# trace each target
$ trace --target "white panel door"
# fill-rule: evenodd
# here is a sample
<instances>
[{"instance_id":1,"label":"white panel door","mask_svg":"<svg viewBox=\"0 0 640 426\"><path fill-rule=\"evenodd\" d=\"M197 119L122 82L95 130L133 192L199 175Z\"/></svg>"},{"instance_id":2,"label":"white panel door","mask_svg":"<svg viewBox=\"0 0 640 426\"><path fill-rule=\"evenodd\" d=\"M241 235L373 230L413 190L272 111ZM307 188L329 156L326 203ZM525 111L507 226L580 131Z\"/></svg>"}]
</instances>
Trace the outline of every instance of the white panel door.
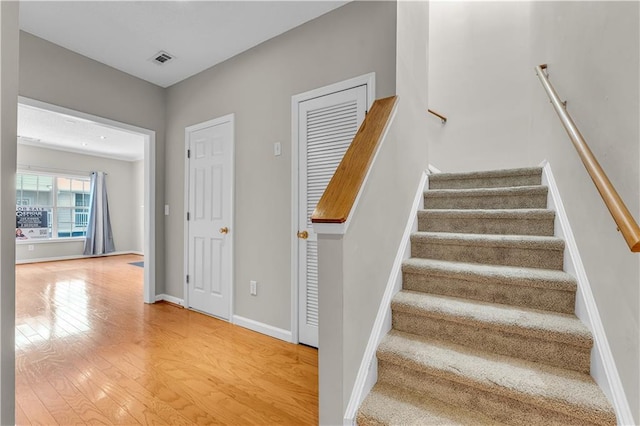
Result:
<instances>
[{"instance_id":1,"label":"white panel door","mask_svg":"<svg viewBox=\"0 0 640 426\"><path fill-rule=\"evenodd\" d=\"M310 218L319 200L363 121L366 111L367 85L357 87L312 99L299 103L299 164L298 184L299 192L298 222L299 236L298 258L299 308L298 330L300 342L314 347L318 347L318 269L317 236L313 231Z\"/></svg>"},{"instance_id":2,"label":"white panel door","mask_svg":"<svg viewBox=\"0 0 640 426\"><path fill-rule=\"evenodd\" d=\"M232 220L233 158L233 123L231 119L221 122L217 120L187 129L189 153L188 240L188 274L187 278L188 294L188 307L225 319L229 319L231 307L232 275L232 232L230 228Z\"/></svg>"}]
</instances>

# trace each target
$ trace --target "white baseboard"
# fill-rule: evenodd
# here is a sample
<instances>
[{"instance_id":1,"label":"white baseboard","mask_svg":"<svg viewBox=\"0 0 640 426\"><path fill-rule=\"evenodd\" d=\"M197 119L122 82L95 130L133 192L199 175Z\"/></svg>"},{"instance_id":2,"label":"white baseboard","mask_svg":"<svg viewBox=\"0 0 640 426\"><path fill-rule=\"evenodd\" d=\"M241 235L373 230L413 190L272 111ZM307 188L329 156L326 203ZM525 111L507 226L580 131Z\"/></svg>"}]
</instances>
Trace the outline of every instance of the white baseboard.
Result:
<instances>
[{"instance_id":1,"label":"white baseboard","mask_svg":"<svg viewBox=\"0 0 640 426\"><path fill-rule=\"evenodd\" d=\"M101 257L108 256L113 256L135 254L140 254L132 251L123 251L121 252L114 252L106 254L92 256L78 255L74 255L60 256L44 258L24 259L16 260L14 264L22 264L37 263L57 261L72 260Z\"/></svg>"},{"instance_id":2,"label":"white baseboard","mask_svg":"<svg viewBox=\"0 0 640 426\"><path fill-rule=\"evenodd\" d=\"M279 339L288 342L292 342L292 335L291 331L286 330L279 328L237 315L233 315L232 320L233 324Z\"/></svg>"},{"instance_id":3,"label":"white baseboard","mask_svg":"<svg viewBox=\"0 0 640 426\"><path fill-rule=\"evenodd\" d=\"M545 160L541 165L543 167L542 184L549 188L548 199L548 208L556 212L555 235L564 239L566 248L564 254L565 271L571 274L577 279L578 285L576 297L576 315L592 332L594 343L591 353L591 375L613 405L619 425L634 425L634 419L611 352L601 319L581 257L554 177L549 163Z\"/></svg>"},{"instance_id":4,"label":"white baseboard","mask_svg":"<svg viewBox=\"0 0 640 426\"><path fill-rule=\"evenodd\" d=\"M161 301L166 301L184 307L184 300L167 294L159 294L155 296L155 300L156 302Z\"/></svg>"},{"instance_id":5,"label":"white baseboard","mask_svg":"<svg viewBox=\"0 0 640 426\"><path fill-rule=\"evenodd\" d=\"M428 170L430 174L437 174L442 173L442 171L436 167L431 164L428 165Z\"/></svg>"},{"instance_id":6,"label":"white baseboard","mask_svg":"<svg viewBox=\"0 0 640 426\"><path fill-rule=\"evenodd\" d=\"M381 340L391 329L391 301L393 297L402 287L402 262L409 257L411 252L410 235L418 229L417 216L417 211L424 207L424 192L428 185L428 174L423 171L407 222L391 271L379 308L359 369L344 417L343 422L345 426L355 425L355 418L359 407L366 396L377 382L377 360L375 354Z\"/></svg>"}]
</instances>

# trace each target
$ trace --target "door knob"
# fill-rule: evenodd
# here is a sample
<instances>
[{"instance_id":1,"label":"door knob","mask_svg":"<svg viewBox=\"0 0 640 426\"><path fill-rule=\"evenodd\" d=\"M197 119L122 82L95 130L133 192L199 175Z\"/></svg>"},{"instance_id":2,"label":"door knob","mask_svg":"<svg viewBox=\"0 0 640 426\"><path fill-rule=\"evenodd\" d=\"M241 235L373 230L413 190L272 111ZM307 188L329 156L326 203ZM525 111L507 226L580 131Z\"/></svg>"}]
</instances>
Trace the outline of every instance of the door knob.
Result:
<instances>
[{"instance_id":1,"label":"door knob","mask_svg":"<svg viewBox=\"0 0 640 426\"><path fill-rule=\"evenodd\" d=\"M227 234L229 231L227 227L223 227L221 228L220 228L219 232L222 234Z\"/></svg>"},{"instance_id":2,"label":"door knob","mask_svg":"<svg viewBox=\"0 0 640 426\"><path fill-rule=\"evenodd\" d=\"M307 231L305 230L297 233L297 237L301 239L307 239L309 235Z\"/></svg>"}]
</instances>

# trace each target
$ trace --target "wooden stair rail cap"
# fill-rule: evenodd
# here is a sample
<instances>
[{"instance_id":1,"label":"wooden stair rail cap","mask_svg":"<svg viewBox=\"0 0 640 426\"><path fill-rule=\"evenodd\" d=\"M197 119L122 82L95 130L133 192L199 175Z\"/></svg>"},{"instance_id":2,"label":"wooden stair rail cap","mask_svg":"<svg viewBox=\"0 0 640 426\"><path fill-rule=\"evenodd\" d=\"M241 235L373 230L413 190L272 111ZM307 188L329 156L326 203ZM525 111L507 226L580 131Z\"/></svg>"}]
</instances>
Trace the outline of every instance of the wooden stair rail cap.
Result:
<instances>
[{"instance_id":1,"label":"wooden stair rail cap","mask_svg":"<svg viewBox=\"0 0 640 426\"><path fill-rule=\"evenodd\" d=\"M390 119L397 103L398 96L394 96L376 100L371 107L354 138L322 196L312 216L312 223L345 223L352 209L362 185L387 128L390 123Z\"/></svg>"}]
</instances>

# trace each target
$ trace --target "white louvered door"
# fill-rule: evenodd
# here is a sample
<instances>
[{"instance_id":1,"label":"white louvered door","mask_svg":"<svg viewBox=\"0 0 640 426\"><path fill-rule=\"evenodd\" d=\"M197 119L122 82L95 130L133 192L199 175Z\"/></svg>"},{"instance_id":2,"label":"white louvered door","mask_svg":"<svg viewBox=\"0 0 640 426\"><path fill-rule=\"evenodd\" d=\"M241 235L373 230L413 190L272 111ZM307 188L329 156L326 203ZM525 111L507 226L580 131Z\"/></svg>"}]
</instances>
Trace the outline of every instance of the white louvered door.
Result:
<instances>
[{"instance_id":1,"label":"white louvered door","mask_svg":"<svg viewBox=\"0 0 640 426\"><path fill-rule=\"evenodd\" d=\"M299 290L299 342L318 348L318 268L317 237L313 230L310 218L320 198L343 157L365 116L367 101L367 85L357 87L305 101L299 104L299 176L298 180L299 196L298 230L308 232L308 238L299 238L298 254Z\"/></svg>"}]
</instances>

